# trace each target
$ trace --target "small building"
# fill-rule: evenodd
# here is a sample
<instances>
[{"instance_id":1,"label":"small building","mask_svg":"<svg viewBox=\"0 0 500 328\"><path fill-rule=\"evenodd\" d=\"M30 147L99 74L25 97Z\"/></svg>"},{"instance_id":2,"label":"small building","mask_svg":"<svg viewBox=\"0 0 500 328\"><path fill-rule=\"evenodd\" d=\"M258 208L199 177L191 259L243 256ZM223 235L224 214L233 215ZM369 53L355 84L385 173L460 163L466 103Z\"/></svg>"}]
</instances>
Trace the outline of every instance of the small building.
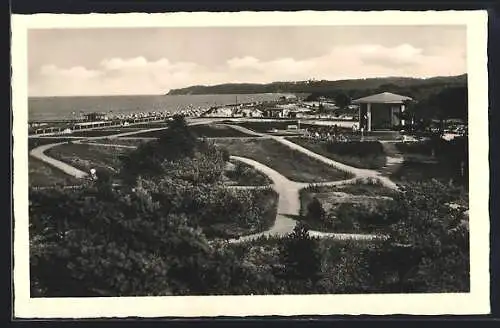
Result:
<instances>
[{"instance_id":1,"label":"small building","mask_svg":"<svg viewBox=\"0 0 500 328\"><path fill-rule=\"evenodd\" d=\"M405 105L407 101L411 101L412 98L387 92L381 93L353 100L353 104L359 105L359 126L367 131L378 130L388 130L401 125L405 125L405 121L400 119L401 115L405 110Z\"/></svg>"},{"instance_id":2,"label":"small building","mask_svg":"<svg viewBox=\"0 0 500 328\"><path fill-rule=\"evenodd\" d=\"M264 117L266 117L279 118L284 117L284 110L280 108L271 108L264 110Z\"/></svg>"}]
</instances>

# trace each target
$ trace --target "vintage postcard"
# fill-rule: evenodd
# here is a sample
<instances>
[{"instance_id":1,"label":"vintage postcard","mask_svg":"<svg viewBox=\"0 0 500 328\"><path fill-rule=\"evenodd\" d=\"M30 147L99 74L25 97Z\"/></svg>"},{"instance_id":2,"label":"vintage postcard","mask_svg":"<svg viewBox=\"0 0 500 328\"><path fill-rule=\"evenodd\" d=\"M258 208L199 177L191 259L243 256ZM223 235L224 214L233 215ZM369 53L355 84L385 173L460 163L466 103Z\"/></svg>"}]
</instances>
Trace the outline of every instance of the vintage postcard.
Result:
<instances>
[{"instance_id":1,"label":"vintage postcard","mask_svg":"<svg viewBox=\"0 0 500 328\"><path fill-rule=\"evenodd\" d=\"M12 20L12 67L14 159L14 311L17 318L174 317L367 314L489 314L489 210L487 42L487 13L482 11L404 12L303 12L175 13L165 14L13 15Z\"/></svg>"}]
</instances>

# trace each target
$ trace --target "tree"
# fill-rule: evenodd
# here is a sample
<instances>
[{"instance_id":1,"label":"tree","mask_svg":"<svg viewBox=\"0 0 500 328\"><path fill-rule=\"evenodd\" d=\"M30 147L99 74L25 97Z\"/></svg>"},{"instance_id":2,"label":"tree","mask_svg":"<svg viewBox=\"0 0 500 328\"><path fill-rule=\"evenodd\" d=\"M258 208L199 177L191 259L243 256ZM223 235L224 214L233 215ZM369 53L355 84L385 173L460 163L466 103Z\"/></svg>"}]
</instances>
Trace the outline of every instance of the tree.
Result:
<instances>
[{"instance_id":1,"label":"tree","mask_svg":"<svg viewBox=\"0 0 500 328\"><path fill-rule=\"evenodd\" d=\"M450 191L448 186L436 181L417 183L403 187L402 193L396 197L398 221L390 226L388 232L389 238L368 252L370 266L374 282L379 285L380 289L396 292L425 291L439 292L444 291L467 291L469 287L469 240L468 229L462 224L466 218L461 210L452 208L448 204L454 201L454 195Z\"/></svg>"},{"instance_id":2,"label":"tree","mask_svg":"<svg viewBox=\"0 0 500 328\"><path fill-rule=\"evenodd\" d=\"M319 201L315 196L307 206L307 209L306 218L309 219L321 221L324 217L325 215L325 211L320 201Z\"/></svg>"},{"instance_id":3,"label":"tree","mask_svg":"<svg viewBox=\"0 0 500 328\"><path fill-rule=\"evenodd\" d=\"M282 255L285 263L285 273L287 277L293 280L303 280L316 281L319 277L321 266L321 259L319 249L318 240L309 236L308 229L306 225L299 222L295 227L292 233L286 237L283 241Z\"/></svg>"},{"instance_id":4,"label":"tree","mask_svg":"<svg viewBox=\"0 0 500 328\"><path fill-rule=\"evenodd\" d=\"M45 291L45 296L81 296L164 295L183 293L197 288L197 282L189 276L210 253L210 249L201 231L190 225L186 217L181 214L167 214L151 196L148 191L139 186L133 191L124 192L115 190L105 198L101 196L99 190L92 187L76 191L33 191L31 195L30 218L32 223L30 229L33 242L30 262L32 275L38 283L37 289Z\"/></svg>"},{"instance_id":5,"label":"tree","mask_svg":"<svg viewBox=\"0 0 500 328\"><path fill-rule=\"evenodd\" d=\"M121 178L128 184L133 184L139 175L150 177L158 176L163 173L162 163L166 161L175 161L181 158L192 157L199 143L195 134L189 128L185 120L182 116L176 116L169 124L168 128L163 131L158 140L153 141L141 144L136 150L121 158L122 162L122 166L120 174Z\"/></svg>"},{"instance_id":6,"label":"tree","mask_svg":"<svg viewBox=\"0 0 500 328\"><path fill-rule=\"evenodd\" d=\"M351 99L348 95L344 93L341 93L336 96L335 97L335 104L342 110L343 110L348 107L351 103Z\"/></svg>"}]
</instances>

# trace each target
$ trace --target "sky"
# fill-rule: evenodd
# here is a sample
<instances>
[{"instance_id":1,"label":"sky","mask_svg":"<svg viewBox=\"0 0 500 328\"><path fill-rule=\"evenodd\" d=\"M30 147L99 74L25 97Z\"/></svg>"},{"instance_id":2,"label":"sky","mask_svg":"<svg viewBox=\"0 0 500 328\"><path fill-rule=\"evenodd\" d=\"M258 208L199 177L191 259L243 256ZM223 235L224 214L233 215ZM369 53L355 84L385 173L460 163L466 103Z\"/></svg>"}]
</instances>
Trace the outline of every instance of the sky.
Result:
<instances>
[{"instance_id":1,"label":"sky","mask_svg":"<svg viewBox=\"0 0 500 328\"><path fill-rule=\"evenodd\" d=\"M267 83L276 81L329 80L394 76L417 77L448 76L466 73L466 26L316 26L250 27L135 28L39 29L28 31L28 70L29 96L66 96L164 94L172 89L196 85L213 85L223 83Z\"/></svg>"}]
</instances>

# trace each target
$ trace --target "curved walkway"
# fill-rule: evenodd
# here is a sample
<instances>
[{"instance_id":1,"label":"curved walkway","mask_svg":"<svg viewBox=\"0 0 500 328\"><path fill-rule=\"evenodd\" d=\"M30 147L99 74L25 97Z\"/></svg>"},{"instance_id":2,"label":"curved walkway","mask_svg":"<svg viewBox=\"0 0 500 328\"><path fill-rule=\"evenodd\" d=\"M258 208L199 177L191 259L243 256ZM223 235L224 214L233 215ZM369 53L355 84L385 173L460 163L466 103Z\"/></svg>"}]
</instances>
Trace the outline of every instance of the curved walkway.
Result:
<instances>
[{"instance_id":1,"label":"curved walkway","mask_svg":"<svg viewBox=\"0 0 500 328\"><path fill-rule=\"evenodd\" d=\"M80 170L68 164L61 161L55 159L44 154L44 152L49 149L62 144L66 144L66 142L61 142L59 143L49 144L40 146L35 148L30 151L30 155L58 169L69 175L73 176L77 178L83 178L89 175L85 172Z\"/></svg>"},{"instance_id":2,"label":"curved walkway","mask_svg":"<svg viewBox=\"0 0 500 328\"><path fill-rule=\"evenodd\" d=\"M266 236L282 236L290 234L298 222L291 218L299 216L300 210L300 202L299 191L312 183L305 183L292 181L273 169L259 162L245 157L231 156L231 159L239 161L251 166L268 176L273 182L272 187L279 195L277 215L274 225L268 230L263 232L245 236L235 239L230 239L229 242L242 242ZM372 170L360 169L343 164L313 152L282 137L273 136L253 131L237 125L228 125L232 128L257 137L269 137L289 147L337 168L353 174L355 178L346 180L327 182L312 184L318 186L347 184L354 182L360 178L374 178L380 181L387 187L396 189L397 185L387 178L380 176L380 173ZM34 149L30 152L31 155L61 170L70 175L80 178L87 176L86 172L81 171L65 163L54 159L44 154L45 150L66 143L61 142L41 146ZM381 235L363 234L329 233L317 231L310 231L310 236L343 239L371 240L381 238ZM166 128L149 129L116 134L117 135L85 138L76 142L86 144L83 141L107 138L114 138L136 134L149 131L161 130ZM88 144L99 146L129 148L136 148L133 146L98 143L90 143ZM208 124L209 122L197 122L189 125ZM257 188L252 186L239 186L235 188Z\"/></svg>"},{"instance_id":3,"label":"curved walkway","mask_svg":"<svg viewBox=\"0 0 500 328\"><path fill-rule=\"evenodd\" d=\"M230 158L244 163L253 167L269 177L273 182L272 186L279 196L277 211L277 216L274 225L268 230L263 232L228 240L231 243L242 242L251 240L262 237L277 236L285 236L292 232L298 221L289 217L299 217L301 204L300 202L299 191L310 184L292 181L273 169L259 162L248 158L236 156L231 156ZM316 237L323 237L339 239L358 239L371 240L381 237L377 235L366 234L347 234L331 233L316 231L310 231L310 235ZM348 180L320 183L315 185L339 185L353 182L353 178Z\"/></svg>"},{"instance_id":4,"label":"curved walkway","mask_svg":"<svg viewBox=\"0 0 500 328\"><path fill-rule=\"evenodd\" d=\"M88 173L80 170L68 164L48 156L43 153L47 150L67 142L58 142L56 143L43 145L33 149L28 153L32 156L62 171L67 174L76 178L84 178L88 176ZM85 144L85 141L101 139L109 139L133 135L146 132L162 130L166 129L168 127L163 127L159 128L150 128L142 130L138 130L115 134L114 135L90 137L75 137L75 143ZM212 123L215 120L209 119L204 119L188 123L188 125L196 125ZM89 144L113 147L131 148L135 146L117 145L100 143L91 143Z\"/></svg>"},{"instance_id":5,"label":"curved walkway","mask_svg":"<svg viewBox=\"0 0 500 328\"><path fill-rule=\"evenodd\" d=\"M314 152L291 141L286 139L285 137L266 135L268 134L259 133L238 125L228 125L242 132L259 136L266 136L288 147L301 152L324 163L334 167L342 171L348 172L352 174L357 178L371 178L379 180L383 185L389 188L394 189L398 189L397 185L387 177L381 175L381 173L374 170L366 169L362 169L347 165L331 159L319 154Z\"/></svg>"}]
</instances>

